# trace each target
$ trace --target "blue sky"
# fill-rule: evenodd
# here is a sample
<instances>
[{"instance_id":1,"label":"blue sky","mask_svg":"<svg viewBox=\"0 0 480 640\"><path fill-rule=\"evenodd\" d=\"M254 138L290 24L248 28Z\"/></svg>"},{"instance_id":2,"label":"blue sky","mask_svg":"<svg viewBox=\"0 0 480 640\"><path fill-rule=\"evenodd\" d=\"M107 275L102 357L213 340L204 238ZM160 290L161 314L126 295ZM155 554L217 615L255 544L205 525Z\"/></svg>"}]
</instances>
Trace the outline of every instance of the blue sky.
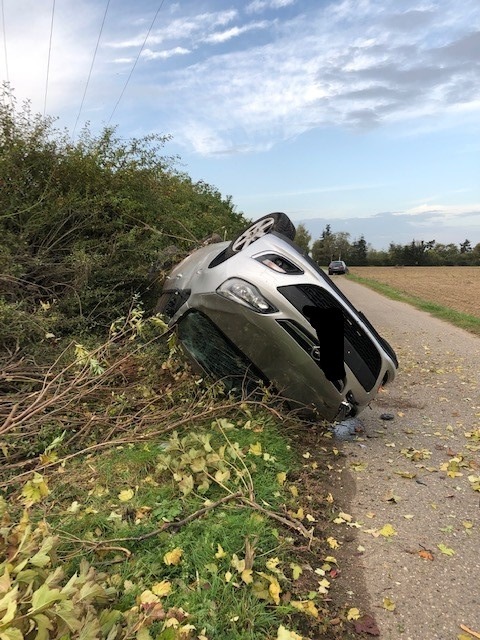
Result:
<instances>
[{"instance_id":1,"label":"blue sky","mask_svg":"<svg viewBox=\"0 0 480 640\"><path fill-rule=\"evenodd\" d=\"M58 124L78 133L86 120L95 132L107 124L118 125L118 134L125 138L154 132L173 136L164 151L181 156L181 167L194 179L213 184L251 219L272 211L284 211L296 222L303 221L316 238L325 222L335 231L350 231L353 240L362 233L375 248L387 248L390 241L401 242L424 239L458 243L468 238L474 245L480 241L480 0L181 0L41 0L2 0L0 59L1 78L11 84L18 100L30 99L35 111L59 117Z\"/></svg>"}]
</instances>

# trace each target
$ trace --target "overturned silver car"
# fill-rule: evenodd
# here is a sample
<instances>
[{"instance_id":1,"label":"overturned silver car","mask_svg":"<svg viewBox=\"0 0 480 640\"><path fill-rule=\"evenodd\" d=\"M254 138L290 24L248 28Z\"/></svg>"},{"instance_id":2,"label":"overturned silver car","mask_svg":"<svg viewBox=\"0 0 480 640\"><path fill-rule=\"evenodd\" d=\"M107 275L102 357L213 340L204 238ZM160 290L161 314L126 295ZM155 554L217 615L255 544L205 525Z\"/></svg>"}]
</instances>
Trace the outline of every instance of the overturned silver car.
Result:
<instances>
[{"instance_id":1,"label":"overturned silver car","mask_svg":"<svg viewBox=\"0 0 480 640\"><path fill-rule=\"evenodd\" d=\"M322 270L294 244L295 228L285 213L276 212L259 219L232 241L212 244L197 250L176 266L166 280L158 308L172 326L176 326L182 346L209 376L224 382L227 387L249 394L262 383L270 387L294 409L306 410L330 422L358 414L372 401L381 386L385 386L395 378L398 363L394 350L377 332L362 313L356 309Z\"/></svg>"}]
</instances>

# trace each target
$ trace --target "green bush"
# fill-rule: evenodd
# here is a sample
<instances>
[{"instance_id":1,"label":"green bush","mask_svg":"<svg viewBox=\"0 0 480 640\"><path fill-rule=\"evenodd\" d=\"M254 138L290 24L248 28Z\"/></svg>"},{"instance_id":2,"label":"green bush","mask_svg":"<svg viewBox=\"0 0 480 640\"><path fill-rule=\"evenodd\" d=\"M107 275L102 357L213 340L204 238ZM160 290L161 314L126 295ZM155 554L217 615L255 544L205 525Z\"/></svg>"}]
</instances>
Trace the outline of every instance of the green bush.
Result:
<instances>
[{"instance_id":1,"label":"green bush","mask_svg":"<svg viewBox=\"0 0 480 640\"><path fill-rule=\"evenodd\" d=\"M135 294L140 294L148 313L154 308L161 288L156 269L167 246L176 245L179 255L195 248L204 237L215 232L227 237L245 225L244 216L235 212L230 197L224 197L213 187L203 182L195 182L175 168L176 159L162 155L169 136L152 135L123 142L112 128L107 128L95 137L86 128L74 144L68 134L54 129L54 119L33 114L28 103L18 109L13 96L6 94L0 106L0 260L3 275L0 279L0 295L9 304L21 303L21 311L32 313L38 308L39 302L55 305L57 325L50 330L62 335L80 331L103 331L115 317L125 315ZM31 331L19 334L20 343L29 339Z\"/></svg>"}]
</instances>

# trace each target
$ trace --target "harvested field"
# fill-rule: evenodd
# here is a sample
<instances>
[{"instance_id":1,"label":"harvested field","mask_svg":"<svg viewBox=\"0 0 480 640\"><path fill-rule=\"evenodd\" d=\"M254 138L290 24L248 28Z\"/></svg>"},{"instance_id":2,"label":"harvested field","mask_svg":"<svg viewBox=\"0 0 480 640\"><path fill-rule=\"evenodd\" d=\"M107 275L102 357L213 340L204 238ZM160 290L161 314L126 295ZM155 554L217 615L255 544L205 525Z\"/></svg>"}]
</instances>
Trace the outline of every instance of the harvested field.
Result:
<instances>
[{"instance_id":1,"label":"harvested field","mask_svg":"<svg viewBox=\"0 0 480 640\"><path fill-rule=\"evenodd\" d=\"M389 286L400 292L461 312L480 318L480 267L350 267L350 274L372 280Z\"/></svg>"}]
</instances>

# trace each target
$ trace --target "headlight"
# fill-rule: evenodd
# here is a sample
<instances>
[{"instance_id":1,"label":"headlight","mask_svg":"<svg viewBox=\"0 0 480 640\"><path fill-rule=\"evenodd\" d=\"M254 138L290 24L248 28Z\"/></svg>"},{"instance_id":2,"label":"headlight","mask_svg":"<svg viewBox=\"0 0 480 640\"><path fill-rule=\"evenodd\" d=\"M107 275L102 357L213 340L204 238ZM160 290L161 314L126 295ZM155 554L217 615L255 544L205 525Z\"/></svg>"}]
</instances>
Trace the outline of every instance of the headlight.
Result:
<instances>
[{"instance_id":1,"label":"headlight","mask_svg":"<svg viewBox=\"0 0 480 640\"><path fill-rule=\"evenodd\" d=\"M250 308L257 312L266 314L278 311L258 290L255 286L239 278L230 278L218 287L217 292L220 295Z\"/></svg>"}]
</instances>

